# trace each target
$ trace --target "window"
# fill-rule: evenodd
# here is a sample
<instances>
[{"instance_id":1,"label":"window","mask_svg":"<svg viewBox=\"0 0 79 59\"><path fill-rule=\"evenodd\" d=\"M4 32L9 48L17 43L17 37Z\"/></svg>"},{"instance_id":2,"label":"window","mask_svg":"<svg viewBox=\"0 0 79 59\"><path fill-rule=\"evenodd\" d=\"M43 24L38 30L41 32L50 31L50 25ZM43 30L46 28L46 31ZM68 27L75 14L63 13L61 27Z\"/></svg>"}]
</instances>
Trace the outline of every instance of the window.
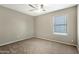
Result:
<instances>
[{"instance_id":1,"label":"window","mask_svg":"<svg viewBox=\"0 0 79 59\"><path fill-rule=\"evenodd\" d=\"M53 29L55 34L67 34L67 21L66 16L55 16L54 19L54 27L53 25L54 28Z\"/></svg>"}]
</instances>

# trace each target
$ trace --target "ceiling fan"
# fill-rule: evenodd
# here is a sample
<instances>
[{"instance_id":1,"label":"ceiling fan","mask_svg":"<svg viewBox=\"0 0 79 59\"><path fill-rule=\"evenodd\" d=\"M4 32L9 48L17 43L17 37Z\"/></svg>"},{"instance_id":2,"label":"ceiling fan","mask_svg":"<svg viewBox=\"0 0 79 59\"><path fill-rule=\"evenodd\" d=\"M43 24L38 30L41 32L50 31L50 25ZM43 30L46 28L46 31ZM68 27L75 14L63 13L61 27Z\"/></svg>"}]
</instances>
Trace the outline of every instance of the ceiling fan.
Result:
<instances>
[{"instance_id":1,"label":"ceiling fan","mask_svg":"<svg viewBox=\"0 0 79 59\"><path fill-rule=\"evenodd\" d=\"M46 11L43 4L35 4L31 5L33 4L27 4L32 8L34 8L28 11L32 11L39 10Z\"/></svg>"}]
</instances>

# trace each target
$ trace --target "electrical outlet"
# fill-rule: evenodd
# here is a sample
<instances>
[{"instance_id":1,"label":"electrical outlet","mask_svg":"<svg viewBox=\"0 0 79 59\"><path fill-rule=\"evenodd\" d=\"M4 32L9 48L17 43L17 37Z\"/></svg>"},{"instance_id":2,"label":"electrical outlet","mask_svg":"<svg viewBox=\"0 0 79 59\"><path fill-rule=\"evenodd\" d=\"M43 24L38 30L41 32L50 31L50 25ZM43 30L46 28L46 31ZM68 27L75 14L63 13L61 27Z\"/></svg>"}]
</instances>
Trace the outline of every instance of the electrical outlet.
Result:
<instances>
[{"instance_id":1,"label":"electrical outlet","mask_svg":"<svg viewBox=\"0 0 79 59\"><path fill-rule=\"evenodd\" d=\"M72 41L73 43L73 40Z\"/></svg>"}]
</instances>

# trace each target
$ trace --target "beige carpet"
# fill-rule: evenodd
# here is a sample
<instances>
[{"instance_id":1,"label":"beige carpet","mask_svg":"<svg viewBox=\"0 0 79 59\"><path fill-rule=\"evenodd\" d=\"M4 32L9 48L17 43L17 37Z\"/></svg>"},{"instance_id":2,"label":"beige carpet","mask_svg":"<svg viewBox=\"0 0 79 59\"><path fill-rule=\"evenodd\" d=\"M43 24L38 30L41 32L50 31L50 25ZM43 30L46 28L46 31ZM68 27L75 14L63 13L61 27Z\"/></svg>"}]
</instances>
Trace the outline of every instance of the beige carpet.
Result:
<instances>
[{"instance_id":1,"label":"beige carpet","mask_svg":"<svg viewBox=\"0 0 79 59\"><path fill-rule=\"evenodd\" d=\"M77 51L76 47L63 44L49 41L41 39L33 38L29 39L27 41L27 39L22 41L10 44L3 46L0 47L0 53L7 53L14 54L12 53L21 54L25 54L23 53L30 54L76 54L77 52Z\"/></svg>"}]
</instances>

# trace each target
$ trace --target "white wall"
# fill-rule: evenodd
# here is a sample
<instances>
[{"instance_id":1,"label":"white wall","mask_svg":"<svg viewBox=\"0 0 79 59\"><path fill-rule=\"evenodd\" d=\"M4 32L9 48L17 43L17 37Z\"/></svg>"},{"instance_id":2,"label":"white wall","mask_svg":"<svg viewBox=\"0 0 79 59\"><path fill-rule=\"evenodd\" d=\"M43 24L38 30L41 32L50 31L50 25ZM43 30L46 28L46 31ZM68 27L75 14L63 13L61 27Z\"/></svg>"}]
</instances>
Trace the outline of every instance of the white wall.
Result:
<instances>
[{"instance_id":1,"label":"white wall","mask_svg":"<svg viewBox=\"0 0 79 59\"><path fill-rule=\"evenodd\" d=\"M0 45L2 45L14 42L22 40L33 37L34 35L34 24L33 17L31 16L20 13L13 10L11 10L7 8L1 7L0 5Z\"/></svg>"},{"instance_id":2,"label":"white wall","mask_svg":"<svg viewBox=\"0 0 79 59\"><path fill-rule=\"evenodd\" d=\"M76 7L77 6L73 7L61 10L53 12L43 15L36 17L35 22L36 22L35 27L36 25L35 29L36 27L36 34L35 32L36 36L36 37L46 39L48 40L62 42L68 44L77 45L77 18L76 20L77 16L77 11ZM53 30L52 27L53 29L52 24L53 16L60 16L63 15L67 16L68 19L67 20L68 25L67 23L68 31L68 35L66 36L61 35L57 35L53 34Z\"/></svg>"},{"instance_id":3,"label":"white wall","mask_svg":"<svg viewBox=\"0 0 79 59\"><path fill-rule=\"evenodd\" d=\"M77 47L78 49L78 53L79 51L79 5L77 5L77 41L78 45Z\"/></svg>"}]
</instances>

